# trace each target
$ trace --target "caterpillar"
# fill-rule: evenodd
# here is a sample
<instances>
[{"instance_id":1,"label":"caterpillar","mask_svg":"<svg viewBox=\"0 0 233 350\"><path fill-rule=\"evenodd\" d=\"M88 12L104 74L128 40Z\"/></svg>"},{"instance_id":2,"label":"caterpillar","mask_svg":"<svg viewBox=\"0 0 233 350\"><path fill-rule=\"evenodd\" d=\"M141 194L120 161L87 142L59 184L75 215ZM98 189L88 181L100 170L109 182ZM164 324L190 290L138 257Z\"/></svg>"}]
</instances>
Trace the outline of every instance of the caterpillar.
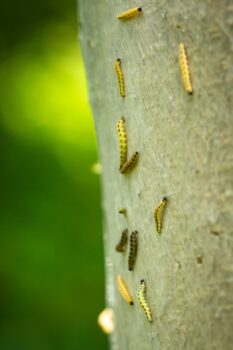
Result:
<instances>
[{"instance_id":1,"label":"caterpillar","mask_svg":"<svg viewBox=\"0 0 233 350\"><path fill-rule=\"evenodd\" d=\"M125 118L123 117L121 117L119 121L117 123L117 128L118 140L120 148L120 169L126 163L127 159L127 140L125 128Z\"/></svg>"},{"instance_id":2,"label":"caterpillar","mask_svg":"<svg viewBox=\"0 0 233 350\"><path fill-rule=\"evenodd\" d=\"M179 61L180 65L181 75L183 82L184 87L186 91L190 94L194 93L193 92L190 76L190 73L188 61L184 45L185 44L181 43L179 45Z\"/></svg>"},{"instance_id":3,"label":"caterpillar","mask_svg":"<svg viewBox=\"0 0 233 350\"><path fill-rule=\"evenodd\" d=\"M144 280L142 279L140 282L140 286L137 292L137 298L149 322L152 322L152 315L150 307L149 307L145 297L146 291L146 285Z\"/></svg>"},{"instance_id":4,"label":"caterpillar","mask_svg":"<svg viewBox=\"0 0 233 350\"><path fill-rule=\"evenodd\" d=\"M163 197L163 198L155 209L154 214L156 224L157 232L160 234L162 230L162 222L164 209L167 203L167 197Z\"/></svg>"},{"instance_id":5,"label":"caterpillar","mask_svg":"<svg viewBox=\"0 0 233 350\"><path fill-rule=\"evenodd\" d=\"M130 159L124 163L124 165L119 169L121 173L121 174L125 174L130 172L136 165L138 161L139 157L139 153L138 152L134 152Z\"/></svg>"},{"instance_id":6,"label":"caterpillar","mask_svg":"<svg viewBox=\"0 0 233 350\"><path fill-rule=\"evenodd\" d=\"M119 92L122 97L125 97L125 93L124 78L123 73L121 67L121 60L122 59L118 58L115 63L115 69L118 81Z\"/></svg>"},{"instance_id":7,"label":"caterpillar","mask_svg":"<svg viewBox=\"0 0 233 350\"><path fill-rule=\"evenodd\" d=\"M117 19L121 19L124 20L134 16L140 13L141 11L142 13L142 8L140 7L136 7L131 9L130 9L123 12L116 17Z\"/></svg>"},{"instance_id":8,"label":"caterpillar","mask_svg":"<svg viewBox=\"0 0 233 350\"><path fill-rule=\"evenodd\" d=\"M127 209L125 208L120 208L118 211L119 214L122 214L127 215Z\"/></svg>"},{"instance_id":9,"label":"caterpillar","mask_svg":"<svg viewBox=\"0 0 233 350\"><path fill-rule=\"evenodd\" d=\"M138 243L138 233L139 232L135 231L131 233L130 238L130 245L129 252L128 263L128 267L129 271L132 271L134 268L136 260L137 255Z\"/></svg>"},{"instance_id":10,"label":"caterpillar","mask_svg":"<svg viewBox=\"0 0 233 350\"><path fill-rule=\"evenodd\" d=\"M125 281L122 276L118 274L117 277L117 286L120 293L123 298L128 304L133 305L134 305L134 302L130 293L127 285Z\"/></svg>"},{"instance_id":11,"label":"caterpillar","mask_svg":"<svg viewBox=\"0 0 233 350\"><path fill-rule=\"evenodd\" d=\"M116 245L115 250L118 252L123 252L125 251L128 240L128 229L125 229L122 233L121 238L118 244Z\"/></svg>"}]
</instances>

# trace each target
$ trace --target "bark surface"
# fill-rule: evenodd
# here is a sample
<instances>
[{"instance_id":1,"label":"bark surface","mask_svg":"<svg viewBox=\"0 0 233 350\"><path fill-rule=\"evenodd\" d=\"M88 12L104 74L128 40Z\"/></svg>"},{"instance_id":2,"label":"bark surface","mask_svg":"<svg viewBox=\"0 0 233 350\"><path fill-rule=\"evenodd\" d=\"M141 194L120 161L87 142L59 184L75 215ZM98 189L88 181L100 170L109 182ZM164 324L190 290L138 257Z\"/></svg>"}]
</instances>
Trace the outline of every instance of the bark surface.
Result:
<instances>
[{"instance_id":1,"label":"bark surface","mask_svg":"<svg viewBox=\"0 0 233 350\"><path fill-rule=\"evenodd\" d=\"M79 3L80 36L89 87L89 94L96 128L100 159L103 169L102 179L106 268L106 287L107 305L115 310L115 330L111 337L111 348L126 350L170 349L211 350L216 349L231 350L233 345L233 258L233 153L232 88L233 6L231 0L159 1L146 0L141 3L119 0L84 0ZM135 298L142 277L146 281L148 302L152 310L154 321L149 323L136 301L134 306L127 305L119 294L115 282L117 274L122 274ZM119 173L119 150L116 129L116 124L121 116L125 116L128 141L128 156L137 150L140 154L139 164L128 176ZM136 264L134 272L128 271L128 251L122 254L115 252L115 246L125 228L138 231L139 244ZM182 41L187 49L194 93L191 97L183 89L178 58L178 46ZM157 234L153 215L154 209L163 196L169 197L165 214L162 235ZM118 56L122 61L122 68L125 79L125 99L119 96L114 64ZM115 16L127 9L136 6L142 6L142 14L124 22L117 20ZM127 207L127 216L118 214L118 208Z\"/></svg>"}]
</instances>

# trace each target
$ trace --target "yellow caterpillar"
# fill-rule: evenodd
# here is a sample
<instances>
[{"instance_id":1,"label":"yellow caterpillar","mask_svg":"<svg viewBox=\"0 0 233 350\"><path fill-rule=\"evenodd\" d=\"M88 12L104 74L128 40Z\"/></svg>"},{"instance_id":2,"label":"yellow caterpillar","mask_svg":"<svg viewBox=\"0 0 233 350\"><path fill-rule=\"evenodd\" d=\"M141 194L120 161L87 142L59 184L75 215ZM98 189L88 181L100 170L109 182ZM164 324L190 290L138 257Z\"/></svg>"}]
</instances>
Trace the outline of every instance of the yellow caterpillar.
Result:
<instances>
[{"instance_id":1,"label":"yellow caterpillar","mask_svg":"<svg viewBox=\"0 0 233 350\"><path fill-rule=\"evenodd\" d=\"M128 263L128 267L129 271L132 271L134 268L136 260L137 255L138 243L138 233L139 232L135 231L131 233L130 238L130 245L129 252Z\"/></svg>"},{"instance_id":2,"label":"yellow caterpillar","mask_svg":"<svg viewBox=\"0 0 233 350\"><path fill-rule=\"evenodd\" d=\"M124 20L134 16L138 14L142 11L142 8L140 7L137 7L130 9L123 12L116 17L118 19L122 19Z\"/></svg>"},{"instance_id":3,"label":"yellow caterpillar","mask_svg":"<svg viewBox=\"0 0 233 350\"><path fill-rule=\"evenodd\" d=\"M125 208L120 208L118 211L119 214L127 215L127 209Z\"/></svg>"},{"instance_id":4,"label":"yellow caterpillar","mask_svg":"<svg viewBox=\"0 0 233 350\"><path fill-rule=\"evenodd\" d=\"M128 229L125 229L122 233L121 238L119 242L116 246L116 248L115 248L117 252L123 252L125 251L128 239Z\"/></svg>"},{"instance_id":5,"label":"yellow caterpillar","mask_svg":"<svg viewBox=\"0 0 233 350\"><path fill-rule=\"evenodd\" d=\"M121 174L125 174L130 172L136 165L138 161L139 157L139 153L138 152L134 152L130 159L124 163L124 165L119 169L121 173Z\"/></svg>"},{"instance_id":6,"label":"yellow caterpillar","mask_svg":"<svg viewBox=\"0 0 233 350\"><path fill-rule=\"evenodd\" d=\"M117 124L117 128L118 140L120 148L120 170L125 163L126 163L127 157L127 140L125 128L125 121L124 117L121 117Z\"/></svg>"},{"instance_id":7,"label":"yellow caterpillar","mask_svg":"<svg viewBox=\"0 0 233 350\"><path fill-rule=\"evenodd\" d=\"M122 97L125 97L125 93L124 78L123 73L121 67L121 60L122 59L118 58L115 63L115 69L118 81L119 92Z\"/></svg>"},{"instance_id":8,"label":"yellow caterpillar","mask_svg":"<svg viewBox=\"0 0 233 350\"><path fill-rule=\"evenodd\" d=\"M160 234L162 230L162 224L164 209L168 201L166 197L163 197L163 198L155 209L154 214L156 224L157 232Z\"/></svg>"},{"instance_id":9,"label":"yellow caterpillar","mask_svg":"<svg viewBox=\"0 0 233 350\"><path fill-rule=\"evenodd\" d=\"M184 45L185 44L181 43L179 45L179 59L181 74L183 82L184 87L186 91L190 94L194 93L193 92L190 76L190 73L188 61Z\"/></svg>"},{"instance_id":10,"label":"yellow caterpillar","mask_svg":"<svg viewBox=\"0 0 233 350\"><path fill-rule=\"evenodd\" d=\"M132 297L130 293L127 285L122 276L118 274L117 277L117 286L120 293L123 298L128 304L133 305L134 303Z\"/></svg>"},{"instance_id":11,"label":"yellow caterpillar","mask_svg":"<svg viewBox=\"0 0 233 350\"><path fill-rule=\"evenodd\" d=\"M149 307L145 297L146 292L146 288L145 281L143 280L141 280L139 289L137 293L137 298L149 322L152 322L152 315L150 307Z\"/></svg>"}]
</instances>

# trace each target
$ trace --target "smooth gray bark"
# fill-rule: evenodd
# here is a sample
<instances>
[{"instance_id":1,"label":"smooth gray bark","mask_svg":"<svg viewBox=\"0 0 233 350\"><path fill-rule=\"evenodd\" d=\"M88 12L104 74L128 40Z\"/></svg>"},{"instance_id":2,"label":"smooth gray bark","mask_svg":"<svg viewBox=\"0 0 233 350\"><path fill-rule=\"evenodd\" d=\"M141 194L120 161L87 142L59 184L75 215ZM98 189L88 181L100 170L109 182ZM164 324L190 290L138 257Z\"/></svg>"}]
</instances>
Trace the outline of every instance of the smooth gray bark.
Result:
<instances>
[{"instance_id":1,"label":"smooth gray bark","mask_svg":"<svg viewBox=\"0 0 233 350\"><path fill-rule=\"evenodd\" d=\"M233 6L231 0L159 1L148 0L141 2L118 0L84 0L79 3L80 36L89 87L89 94L96 128L100 159L103 169L102 181L104 222L104 238L106 261L107 305L113 308L115 313L115 331L111 337L112 349L146 350L150 349L165 350L171 349L210 350L214 349L231 350L233 346L233 213L233 150L232 91ZM116 289L115 280L117 272L124 276L134 296L142 278L146 280L148 301L152 309L154 320L150 325L137 303L132 307L124 302ZM139 164L129 176L119 174L119 151L115 125L121 116L125 116L128 139L129 155L136 151L140 153ZM114 250L122 230L127 227L130 231L139 230L139 249L135 270L130 273L127 268L127 253L121 255ZM194 93L191 97L183 90L178 61L178 45L181 41L185 44L190 64ZM169 200L164 219L163 233L159 236L156 232L153 216L154 206L166 195ZM126 96L123 100L119 95L113 63L119 56L122 60L122 68L125 76ZM114 17L122 11L134 6L142 6L143 14L122 23ZM127 219L117 213L120 207L126 207L128 211Z\"/></svg>"}]
</instances>

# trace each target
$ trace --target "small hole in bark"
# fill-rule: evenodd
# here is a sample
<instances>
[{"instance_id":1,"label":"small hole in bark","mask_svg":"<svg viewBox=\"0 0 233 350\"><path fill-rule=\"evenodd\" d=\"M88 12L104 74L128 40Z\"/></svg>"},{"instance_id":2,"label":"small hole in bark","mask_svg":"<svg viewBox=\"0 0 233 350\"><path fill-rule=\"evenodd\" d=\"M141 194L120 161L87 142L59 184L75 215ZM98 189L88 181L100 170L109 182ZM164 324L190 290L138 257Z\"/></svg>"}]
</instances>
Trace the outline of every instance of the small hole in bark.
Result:
<instances>
[{"instance_id":1,"label":"small hole in bark","mask_svg":"<svg viewBox=\"0 0 233 350\"><path fill-rule=\"evenodd\" d=\"M204 257L200 256L196 258L198 264L202 264L203 262L203 258Z\"/></svg>"}]
</instances>

